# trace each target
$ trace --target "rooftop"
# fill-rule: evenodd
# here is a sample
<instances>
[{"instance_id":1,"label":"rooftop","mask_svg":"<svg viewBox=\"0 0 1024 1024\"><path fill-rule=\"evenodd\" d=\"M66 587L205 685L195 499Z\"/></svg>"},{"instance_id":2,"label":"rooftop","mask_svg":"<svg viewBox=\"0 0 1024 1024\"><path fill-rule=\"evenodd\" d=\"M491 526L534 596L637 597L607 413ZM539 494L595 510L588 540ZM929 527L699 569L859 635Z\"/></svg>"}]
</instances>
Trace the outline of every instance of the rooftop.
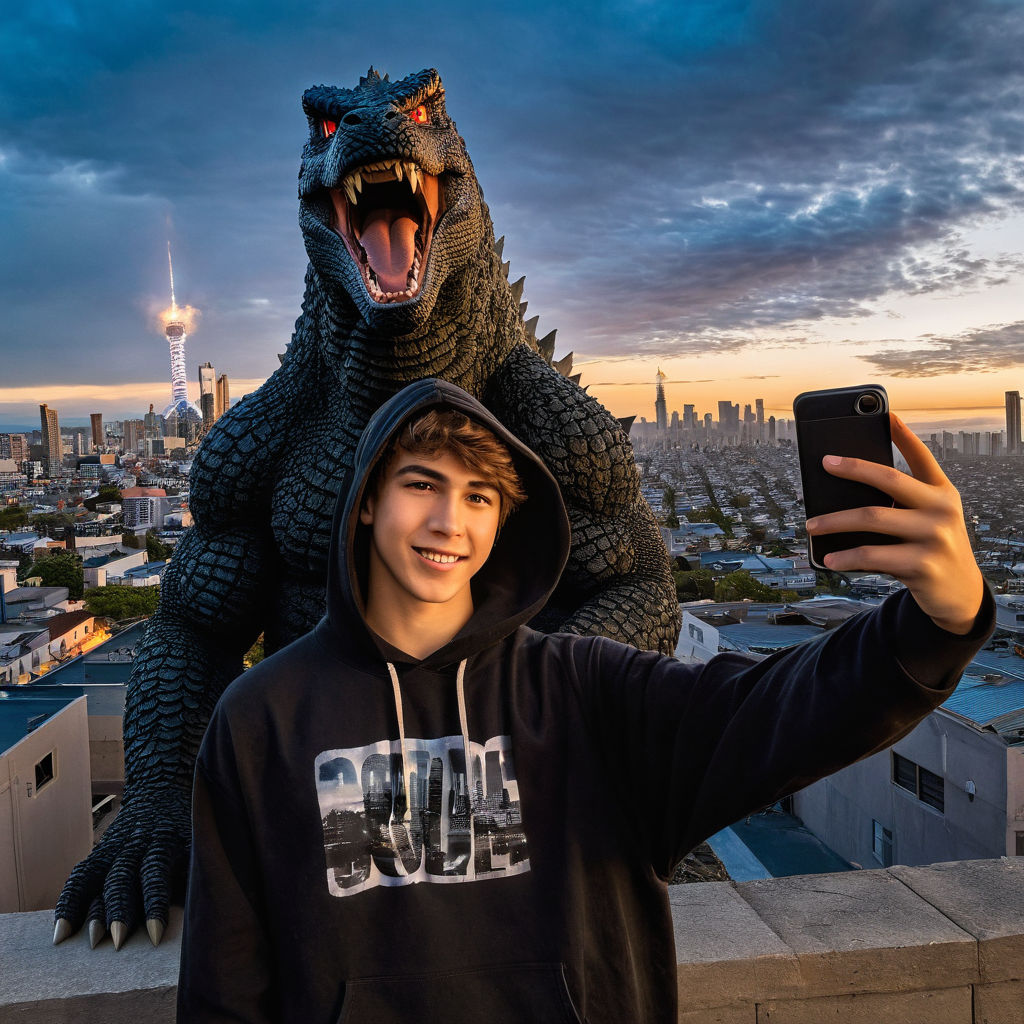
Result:
<instances>
[{"instance_id":1,"label":"rooftop","mask_svg":"<svg viewBox=\"0 0 1024 1024\"><path fill-rule=\"evenodd\" d=\"M80 692L69 690L65 693L49 693L42 695L35 692L33 687L0 688L0 754L7 751L32 731L30 723L35 727L52 717L80 696Z\"/></svg>"}]
</instances>

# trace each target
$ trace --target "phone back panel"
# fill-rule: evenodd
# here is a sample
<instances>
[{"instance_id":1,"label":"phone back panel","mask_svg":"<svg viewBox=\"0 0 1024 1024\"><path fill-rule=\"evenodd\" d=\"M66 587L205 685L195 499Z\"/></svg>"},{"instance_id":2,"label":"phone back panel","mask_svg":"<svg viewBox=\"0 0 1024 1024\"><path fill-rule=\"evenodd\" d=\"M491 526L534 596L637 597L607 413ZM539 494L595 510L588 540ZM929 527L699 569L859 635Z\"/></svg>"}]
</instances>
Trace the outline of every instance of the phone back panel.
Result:
<instances>
[{"instance_id":1,"label":"phone back panel","mask_svg":"<svg viewBox=\"0 0 1024 1024\"><path fill-rule=\"evenodd\" d=\"M822 466L822 458L829 454L856 458L893 466L888 409L873 415L850 414L857 394L866 390L885 392L878 385L803 394L794 401L794 407L804 501L808 518L846 509L868 506L893 507L892 497L873 487L831 475ZM860 532L816 536L809 539L810 562L817 567L824 569L823 557L828 553L859 546L895 543L896 538L876 533Z\"/></svg>"}]
</instances>

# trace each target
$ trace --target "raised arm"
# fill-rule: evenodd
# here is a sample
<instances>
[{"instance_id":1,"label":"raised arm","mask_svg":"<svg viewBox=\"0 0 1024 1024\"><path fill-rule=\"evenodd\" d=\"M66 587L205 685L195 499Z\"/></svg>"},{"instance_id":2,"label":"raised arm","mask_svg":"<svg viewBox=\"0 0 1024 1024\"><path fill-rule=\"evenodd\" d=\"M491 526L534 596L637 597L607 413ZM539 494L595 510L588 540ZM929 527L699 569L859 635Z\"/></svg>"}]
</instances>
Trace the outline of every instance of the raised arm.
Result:
<instances>
[{"instance_id":1,"label":"raised arm","mask_svg":"<svg viewBox=\"0 0 1024 1024\"><path fill-rule=\"evenodd\" d=\"M560 375L524 346L519 346L496 376L493 392L484 399L504 423L542 458L560 485L572 528L572 545L568 563L552 602L536 625L543 630L607 636L639 648L672 653L677 642L681 617L666 550L651 509L641 494L631 443L618 422L596 401L573 382Z\"/></svg>"}]
</instances>

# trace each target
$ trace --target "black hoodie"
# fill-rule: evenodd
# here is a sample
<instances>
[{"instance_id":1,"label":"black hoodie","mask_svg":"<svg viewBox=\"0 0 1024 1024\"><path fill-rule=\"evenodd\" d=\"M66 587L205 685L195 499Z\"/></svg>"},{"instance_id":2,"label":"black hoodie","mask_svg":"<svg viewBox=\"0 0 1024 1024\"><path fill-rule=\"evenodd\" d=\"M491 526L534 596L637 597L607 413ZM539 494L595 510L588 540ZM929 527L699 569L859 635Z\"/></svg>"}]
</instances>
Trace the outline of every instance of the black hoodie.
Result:
<instances>
[{"instance_id":1,"label":"black hoodie","mask_svg":"<svg viewBox=\"0 0 1024 1024\"><path fill-rule=\"evenodd\" d=\"M194 790L194 833L178 998L180 1021L399 1022L667 1022L676 1020L676 965L666 883L683 854L721 827L899 738L949 694L995 620L990 595L970 636L958 638L936 627L905 591L815 640L758 662L728 653L697 667L601 638L540 634L527 626L556 584L569 550L566 514L556 484L541 462L469 395L448 383L430 379L409 386L380 408L364 432L336 519L326 618L314 630L232 682L217 706L199 754ZM487 426L510 445L529 498L504 526L488 561L473 581L474 615L449 644L418 661L373 634L363 618L367 534L358 517L368 473L387 442L411 414L438 405L457 407Z\"/></svg>"}]
</instances>

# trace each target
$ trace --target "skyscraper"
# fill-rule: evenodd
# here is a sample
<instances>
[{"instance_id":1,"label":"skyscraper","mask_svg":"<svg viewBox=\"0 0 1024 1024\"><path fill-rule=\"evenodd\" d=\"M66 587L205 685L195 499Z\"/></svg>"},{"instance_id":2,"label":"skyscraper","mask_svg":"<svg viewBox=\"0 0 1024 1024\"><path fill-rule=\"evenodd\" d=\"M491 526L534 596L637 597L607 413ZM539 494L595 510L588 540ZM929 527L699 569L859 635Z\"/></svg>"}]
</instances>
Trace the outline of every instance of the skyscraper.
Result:
<instances>
[{"instance_id":1,"label":"skyscraper","mask_svg":"<svg viewBox=\"0 0 1024 1024\"><path fill-rule=\"evenodd\" d=\"M1006 452L1011 455L1018 454L1021 449L1021 396L1019 391L1005 391L1006 428Z\"/></svg>"},{"instance_id":2,"label":"skyscraper","mask_svg":"<svg viewBox=\"0 0 1024 1024\"><path fill-rule=\"evenodd\" d=\"M765 417L764 414L764 398L759 398L755 400L756 420L756 436L759 441L764 441L764 436Z\"/></svg>"},{"instance_id":3,"label":"skyscraper","mask_svg":"<svg viewBox=\"0 0 1024 1024\"><path fill-rule=\"evenodd\" d=\"M215 419L219 418L230 406L229 380L226 374L222 374L217 377L215 397Z\"/></svg>"},{"instance_id":4,"label":"skyscraper","mask_svg":"<svg viewBox=\"0 0 1024 1024\"><path fill-rule=\"evenodd\" d=\"M213 424L216 418L215 407L215 385L216 375L211 363L207 361L199 366L200 401L199 405L202 417L202 423L204 431L209 429Z\"/></svg>"},{"instance_id":5,"label":"skyscraper","mask_svg":"<svg viewBox=\"0 0 1024 1024\"><path fill-rule=\"evenodd\" d=\"M94 413L90 415L92 439L92 443L94 447L101 447L105 445L105 437L102 414L100 413Z\"/></svg>"},{"instance_id":6,"label":"skyscraper","mask_svg":"<svg viewBox=\"0 0 1024 1024\"><path fill-rule=\"evenodd\" d=\"M667 418L667 409L663 383L666 377L659 368L657 373L656 396L655 409L656 427L659 432L666 432L668 423Z\"/></svg>"},{"instance_id":7,"label":"skyscraper","mask_svg":"<svg viewBox=\"0 0 1024 1024\"><path fill-rule=\"evenodd\" d=\"M53 478L61 475L62 469L63 451L57 411L49 409L46 404L40 404L41 428L45 467L49 478Z\"/></svg>"}]
</instances>

